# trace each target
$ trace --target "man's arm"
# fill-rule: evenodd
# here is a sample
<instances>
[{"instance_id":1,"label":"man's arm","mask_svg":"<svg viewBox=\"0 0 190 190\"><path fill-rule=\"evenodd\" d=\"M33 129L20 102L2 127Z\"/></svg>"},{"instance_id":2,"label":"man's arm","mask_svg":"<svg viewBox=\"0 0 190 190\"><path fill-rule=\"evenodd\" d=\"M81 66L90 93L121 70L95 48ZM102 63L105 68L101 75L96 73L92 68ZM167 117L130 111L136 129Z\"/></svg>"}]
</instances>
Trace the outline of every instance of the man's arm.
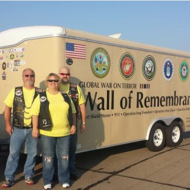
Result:
<instances>
[{"instance_id":1,"label":"man's arm","mask_svg":"<svg viewBox=\"0 0 190 190\"><path fill-rule=\"evenodd\" d=\"M71 134L75 134L76 132L76 114L74 112L72 115L73 121L73 125L71 127L71 131L70 129Z\"/></svg>"},{"instance_id":2,"label":"man's arm","mask_svg":"<svg viewBox=\"0 0 190 190\"><path fill-rule=\"evenodd\" d=\"M7 106L6 104L5 108L4 115L6 127L6 132L11 136L13 132L13 127L11 125L11 112L12 108Z\"/></svg>"},{"instance_id":3,"label":"man's arm","mask_svg":"<svg viewBox=\"0 0 190 190\"><path fill-rule=\"evenodd\" d=\"M86 110L85 103L80 105L78 106L80 106L81 116L82 121L80 127L80 132L84 132L86 128Z\"/></svg>"},{"instance_id":4,"label":"man's arm","mask_svg":"<svg viewBox=\"0 0 190 190\"><path fill-rule=\"evenodd\" d=\"M34 138L38 138L39 134L38 123L38 116L37 115L33 115L32 118L32 123L33 127L32 131L32 135Z\"/></svg>"}]
</instances>

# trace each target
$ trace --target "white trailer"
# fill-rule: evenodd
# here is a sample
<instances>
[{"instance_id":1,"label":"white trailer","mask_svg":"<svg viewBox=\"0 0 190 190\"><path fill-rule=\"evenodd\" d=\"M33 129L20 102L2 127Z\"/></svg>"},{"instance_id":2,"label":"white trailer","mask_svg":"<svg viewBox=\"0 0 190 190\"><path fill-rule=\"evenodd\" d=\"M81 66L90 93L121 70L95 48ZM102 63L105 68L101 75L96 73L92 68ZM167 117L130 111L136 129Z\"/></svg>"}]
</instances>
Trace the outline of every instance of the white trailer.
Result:
<instances>
[{"instance_id":1,"label":"white trailer","mask_svg":"<svg viewBox=\"0 0 190 190\"><path fill-rule=\"evenodd\" d=\"M73 30L57 26L33 26L29 27L15 28L0 33L0 87L1 91L0 102L0 140L1 144L6 144L10 138L5 131L5 125L3 117L4 107L5 106L3 102L9 91L16 86L22 85L22 70L31 67L36 73L36 86L46 89L44 82L46 76L51 72L58 73L60 67L64 65L68 66L71 72L71 81L77 83L82 89L85 95L86 99L87 118L86 119L86 132L78 135L77 153L82 152L129 143L140 141L145 141L148 148L153 151L158 151L163 149L166 145L174 147L179 145L183 139L183 132L190 131L190 102L189 73L190 53L147 45L131 42L124 40Z\"/></svg>"}]
</instances>

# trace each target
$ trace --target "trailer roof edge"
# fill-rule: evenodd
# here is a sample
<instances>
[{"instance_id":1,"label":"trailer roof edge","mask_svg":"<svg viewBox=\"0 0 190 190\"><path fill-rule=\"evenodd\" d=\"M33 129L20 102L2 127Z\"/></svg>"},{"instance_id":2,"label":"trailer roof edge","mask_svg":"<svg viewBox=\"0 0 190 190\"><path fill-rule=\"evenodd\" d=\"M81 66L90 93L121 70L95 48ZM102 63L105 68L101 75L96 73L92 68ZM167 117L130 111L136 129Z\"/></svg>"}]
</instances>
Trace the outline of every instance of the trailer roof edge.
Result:
<instances>
[{"instance_id":1,"label":"trailer roof edge","mask_svg":"<svg viewBox=\"0 0 190 190\"><path fill-rule=\"evenodd\" d=\"M65 35L66 33L66 29L60 26L29 26L27 27L23 27L15 28L3 31L4 32L0 32L0 46L8 46L14 44L16 44L24 39L31 38L38 36L54 36Z\"/></svg>"}]
</instances>

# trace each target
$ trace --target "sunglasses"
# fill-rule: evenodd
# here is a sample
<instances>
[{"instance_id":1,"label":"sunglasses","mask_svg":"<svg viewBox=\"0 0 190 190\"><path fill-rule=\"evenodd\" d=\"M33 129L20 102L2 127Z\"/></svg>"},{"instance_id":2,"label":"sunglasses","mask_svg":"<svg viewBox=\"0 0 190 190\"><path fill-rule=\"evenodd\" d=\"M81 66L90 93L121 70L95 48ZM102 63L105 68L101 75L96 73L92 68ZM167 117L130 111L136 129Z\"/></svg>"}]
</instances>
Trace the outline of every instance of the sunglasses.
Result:
<instances>
[{"instance_id":1,"label":"sunglasses","mask_svg":"<svg viewBox=\"0 0 190 190\"><path fill-rule=\"evenodd\" d=\"M60 73L60 75L65 76L63 75L70 76L70 73Z\"/></svg>"},{"instance_id":2,"label":"sunglasses","mask_svg":"<svg viewBox=\"0 0 190 190\"><path fill-rule=\"evenodd\" d=\"M54 80L49 79L49 80L46 81L50 82L59 82L59 80Z\"/></svg>"},{"instance_id":3,"label":"sunglasses","mask_svg":"<svg viewBox=\"0 0 190 190\"><path fill-rule=\"evenodd\" d=\"M33 78L31 77L35 77L35 75L23 75L28 78L28 77Z\"/></svg>"}]
</instances>

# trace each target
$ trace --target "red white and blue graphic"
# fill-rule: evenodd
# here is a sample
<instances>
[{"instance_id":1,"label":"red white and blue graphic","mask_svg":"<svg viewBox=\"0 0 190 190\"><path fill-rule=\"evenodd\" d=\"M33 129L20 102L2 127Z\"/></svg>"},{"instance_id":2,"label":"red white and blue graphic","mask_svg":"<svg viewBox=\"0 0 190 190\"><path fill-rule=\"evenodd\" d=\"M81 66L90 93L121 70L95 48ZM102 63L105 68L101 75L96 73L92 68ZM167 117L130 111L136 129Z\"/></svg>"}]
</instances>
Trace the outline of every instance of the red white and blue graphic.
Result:
<instances>
[{"instance_id":1,"label":"red white and blue graphic","mask_svg":"<svg viewBox=\"0 0 190 190\"><path fill-rule=\"evenodd\" d=\"M86 45L73 43L66 43L66 58L71 58L82 59L86 59Z\"/></svg>"},{"instance_id":2,"label":"red white and blue graphic","mask_svg":"<svg viewBox=\"0 0 190 190\"><path fill-rule=\"evenodd\" d=\"M170 59L166 59L163 65L163 75L165 79L165 80L170 81L173 76L174 72L174 66L171 60Z\"/></svg>"},{"instance_id":3,"label":"red white and blue graphic","mask_svg":"<svg viewBox=\"0 0 190 190\"><path fill-rule=\"evenodd\" d=\"M140 84L140 88L143 89L150 89L150 84Z\"/></svg>"},{"instance_id":4,"label":"red white and blue graphic","mask_svg":"<svg viewBox=\"0 0 190 190\"><path fill-rule=\"evenodd\" d=\"M135 69L135 64L133 56L129 53L124 53L126 54L123 54L120 60L119 66L120 70L120 72L123 78L128 80L131 79L134 73Z\"/></svg>"}]
</instances>

